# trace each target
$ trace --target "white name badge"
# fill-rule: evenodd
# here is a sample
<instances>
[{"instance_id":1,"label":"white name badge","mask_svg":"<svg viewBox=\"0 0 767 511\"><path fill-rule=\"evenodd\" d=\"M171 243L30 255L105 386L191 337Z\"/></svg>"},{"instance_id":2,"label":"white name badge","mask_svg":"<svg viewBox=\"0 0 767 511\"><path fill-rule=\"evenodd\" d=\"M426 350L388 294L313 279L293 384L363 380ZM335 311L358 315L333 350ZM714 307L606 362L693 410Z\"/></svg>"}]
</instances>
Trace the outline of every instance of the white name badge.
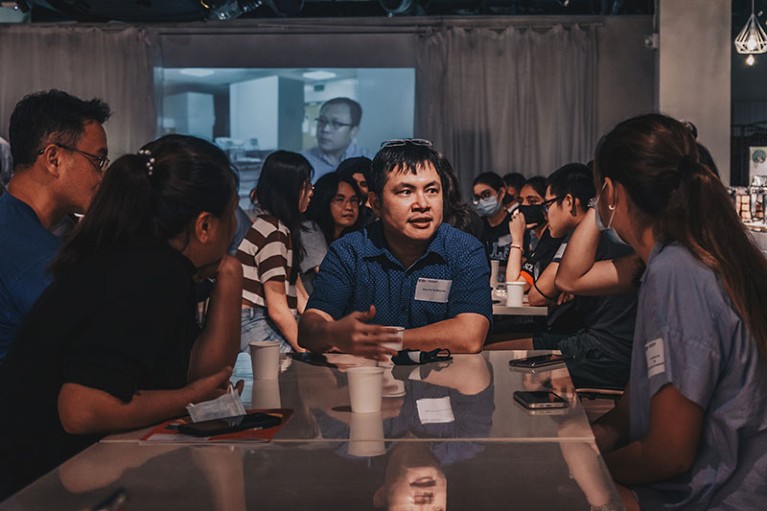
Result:
<instances>
[{"instance_id":1,"label":"white name badge","mask_svg":"<svg viewBox=\"0 0 767 511\"><path fill-rule=\"evenodd\" d=\"M452 283L452 280L419 278L417 283L414 300L440 303L447 303Z\"/></svg>"},{"instance_id":2,"label":"white name badge","mask_svg":"<svg viewBox=\"0 0 767 511\"><path fill-rule=\"evenodd\" d=\"M645 350L648 372L648 378L665 372L665 352L663 340L662 338L658 338L645 344Z\"/></svg>"},{"instance_id":3,"label":"white name badge","mask_svg":"<svg viewBox=\"0 0 767 511\"><path fill-rule=\"evenodd\" d=\"M416 401L419 418L422 424L429 424L450 423L455 421L449 396L442 398L424 398Z\"/></svg>"}]
</instances>

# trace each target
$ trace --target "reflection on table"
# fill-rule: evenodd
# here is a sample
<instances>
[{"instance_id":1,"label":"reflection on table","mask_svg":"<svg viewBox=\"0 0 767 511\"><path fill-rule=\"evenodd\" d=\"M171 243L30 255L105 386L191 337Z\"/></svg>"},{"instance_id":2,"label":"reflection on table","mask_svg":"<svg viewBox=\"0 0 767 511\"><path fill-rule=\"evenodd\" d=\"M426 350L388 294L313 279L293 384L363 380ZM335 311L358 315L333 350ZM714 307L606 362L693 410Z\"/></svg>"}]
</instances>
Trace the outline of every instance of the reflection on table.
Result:
<instances>
[{"instance_id":1,"label":"reflection on table","mask_svg":"<svg viewBox=\"0 0 767 511\"><path fill-rule=\"evenodd\" d=\"M375 457L354 457L343 451L344 442L315 442L298 445L294 444L161 446L118 443L98 443L1 505L0 509L50 509L53 502L58 509L89 509L120 487L128 494L128 509L240 510L251 509L410 509L493 510L504 509L557 510L620 509L614 488L592 442L556 443L477 443L471 458L445 461L431 442L389 442L383 455Z\"/></svg>"},{"instance_id":2,"label":"reflection on table","mask_svg":"<svg viewBox=\"0 0 767 511\"><path fill-rule=\"evenodd\" d=\"M564 364L549 366L537 370L509 367L509 360L540 352L510 351L491 351L472 355L454 355L451 361L419 365L390 367L385 369L384 396L380 421L384 440L409 439L455 441L468 439L518 441L593 441L593 436ZM379 440L363 431L378 431L379 427L351 428L354 416L351 412L346 369L359 365L376 365L374 361L342 354L328 354L324 357L307 362L287 357L282 357L282 371L278 380L252 380L249 354L240 354L233 378L246 380L242 398L246 408L291 408L294 415L274 437L273 442L341 440ZM514 390L552 389L570 401L567 409L544 413L531 413L513 400ZM105 442L136 441L141 438L146 430L109 436ZM564 421L575 424L564 439L559 428Z\"/></svg>"}]
</instances>

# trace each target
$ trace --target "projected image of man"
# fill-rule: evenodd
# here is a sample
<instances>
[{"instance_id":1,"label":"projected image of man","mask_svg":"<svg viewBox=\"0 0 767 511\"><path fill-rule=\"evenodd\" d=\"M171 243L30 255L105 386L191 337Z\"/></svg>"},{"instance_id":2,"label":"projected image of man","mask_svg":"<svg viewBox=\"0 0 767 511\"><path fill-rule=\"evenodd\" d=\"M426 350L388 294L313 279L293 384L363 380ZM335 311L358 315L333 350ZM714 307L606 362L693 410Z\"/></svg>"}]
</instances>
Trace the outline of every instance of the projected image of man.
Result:
<instances>
[{"instance_id":1,"label":"projected image of man","mask_svg":"<svg viewBox=\"0 0 767 511\"><path fill-rule=\"evenodd\" d=\"M372 158L373 154L368 150L357 145L354 141L359 131L362 115L362 108L356 101L345 97L337 97L329 100L322 105L317 121L317 129L316 134L317 146L302 152L314 169L314 177L315 181L323 175L334 171L340 162L346 159L361 156Z\"/></svg>"}]
</instances>

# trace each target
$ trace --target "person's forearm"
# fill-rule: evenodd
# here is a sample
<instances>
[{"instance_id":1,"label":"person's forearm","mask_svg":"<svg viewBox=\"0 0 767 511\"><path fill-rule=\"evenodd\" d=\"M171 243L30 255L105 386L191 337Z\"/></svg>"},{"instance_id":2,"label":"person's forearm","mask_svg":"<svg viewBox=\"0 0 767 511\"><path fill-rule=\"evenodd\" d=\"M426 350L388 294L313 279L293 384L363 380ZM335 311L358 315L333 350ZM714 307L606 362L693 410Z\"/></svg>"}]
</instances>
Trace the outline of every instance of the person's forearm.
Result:
<instances>
[{"instance_id":1,"label":"person's forearm","mask_svg":"<svg viewBox=\"0 0 767 511\"><path fill-rule=\"evenodd\" d=\"M298 327L298 343L301 347L309 350L313 352L324 352L331 348L332 344L327 341L327 329L329 324L328 320L317 313L312 311L307 311L302 317Z\"/></svg>"},{"instance_id":2,"label":"person's forearm","mask_svg":"<svg viewBox=\"0 0 767 511\"><path fill-rule=\"evenodd\" d=\"M269 317L275 324L286 341L297 351L303 351L298 344L298 325L295 317L286 304L279 304L270 306L267 303L267 313Z\"/></svg>"},{"instance_id":3,"label":"person's forearm","mask_svg":"<svg viewBox=\"0 0 767 511\"><path fill-rule=\"evenodd\" d=\"M505 282L511 282L516 281L519 277L522 261L522 248L516 248L518 245L512 243L513 247L510 249L506 269L506 275Z\"/></svg>"},{"instance_id":4,"label":"person's forearm","mask_svg":"<svg viewBox=\"0 0 767 511\"><path fill-rule=\"evenodd\" d=\"M666 479L680 475L690 470L691 464L674 455L675 453L653 446L652 440L647 437L631 443L604 456L605 462L614 480L625 485L638 485Z\"/></svg>"},{"instance_id":5,"label":"person's forearm","mask_svg":"<svg viewBox=\"0 0 767 511\"><path fill-rule=\"evenodd\" d=\"M479 314L468 313L460 314L456 317L414 329L409 329L404 332L404 348L428 351L439 348L447 348L453 353L476 353L482 350L489 327L489 321L483 316Z\"/></svg>"},{"instance_id":6,"label":"person's forearm","mask_svg":"<svg viewBox=\"0 0 767 511\"><path fill-rule=\"evenodd\" d=\"M600 236L600 232L596 225L594 209L590 209L586 215L573 232L568 243L556 276L556 284L561 290L573 293L579 292L578 285L582 277L587 274L594 264Z\"/></svg>"},{"instance_id":7,"label":"person's forearm","mask_svg":"<svg viewBox=\"0 0 767 511\"><path fill-rule=\"evenodd\" d=\"M60 418L65 430L71 434L100 434L144 427L173 417L185 414L185 408L189 403L198 401L205 398L195 394L194 387L189 386L176 390L158 390L137 392L130 401L126 403L108 393L73 383L65 383L60 392L58 404Z\"/></svg>"},{"instance_id":8,"label":"person's forearm","mask_svg":"<svg viewBox=\"0 0 767 511\"><path fill-rule=\"evenodd\" d=\"M243 280L242 265L235 259L230 257L221 266L216 276L216 281L205 321L205 326L194 344L190 358L188 381L212 374L227 366L233 366L240 348L240 334L241 300Z\"/></svg>"}]
</instances>

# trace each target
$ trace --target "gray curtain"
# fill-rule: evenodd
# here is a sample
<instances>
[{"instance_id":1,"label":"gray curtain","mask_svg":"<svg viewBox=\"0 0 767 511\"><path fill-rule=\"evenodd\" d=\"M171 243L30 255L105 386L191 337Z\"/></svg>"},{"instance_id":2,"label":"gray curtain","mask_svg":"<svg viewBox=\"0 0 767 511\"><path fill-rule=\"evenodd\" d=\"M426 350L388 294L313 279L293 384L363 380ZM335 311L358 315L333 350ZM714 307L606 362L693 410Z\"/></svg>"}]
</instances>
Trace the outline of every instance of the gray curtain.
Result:
<instances>
[{"instance_id":1,"label":"gray curtain","mask_svg":"<svg viewBox=\"0 0 767 511\"><path fill-rule=\"evenodd\" d=\"M156 51L151 38L142 28L123 26L94 27L17 25L6 26L0 25L0 135L7 138L8 124L14 105L25 95L35 91L58 88L84 99L98 97L110 104L114 115L105 125L111 158L134 151L155 136L156 122L153 75Z\"/></svg>"},{"instance_id":2,"label":"gray curtain","mask_svg":"<svg viewBox=\"0 0 767 511\"><path fill-rule=\"evenodd\" d=\"M433 140L436 150L443 151L456 167L464 192L469 190L473 178L481 172L492 170L502 175L514 171L528 176L547 175L563 164L574 161L587 162L591 157L595 145L596 26L557 26L537 28L509 26L501 29L452 27L431 31L421 36L417 58L416 103L417 135Z\"/></svg>"}]
</instances>

